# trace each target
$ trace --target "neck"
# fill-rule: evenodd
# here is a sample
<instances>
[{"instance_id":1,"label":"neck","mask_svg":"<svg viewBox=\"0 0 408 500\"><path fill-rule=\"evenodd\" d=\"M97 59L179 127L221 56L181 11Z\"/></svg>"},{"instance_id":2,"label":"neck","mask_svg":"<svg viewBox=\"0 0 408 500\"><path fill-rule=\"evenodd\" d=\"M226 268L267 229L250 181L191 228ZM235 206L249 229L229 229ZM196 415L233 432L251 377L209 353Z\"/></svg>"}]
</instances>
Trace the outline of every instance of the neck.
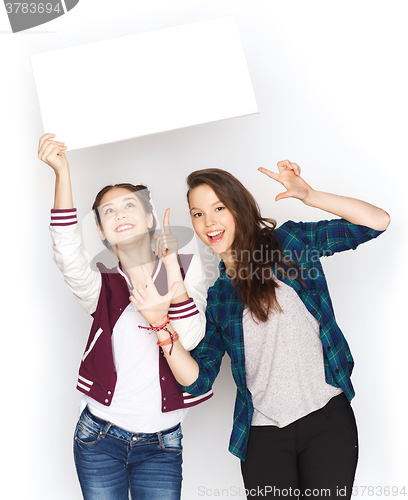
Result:
<instances>
[{"instance_id":1,"label":"neck","mask_svg":"<svg viewBox=\"0 0 408 500\"><path fill-rule=\"evenodd\" d=\"M133 246L116 246L115 248L116 254L124 270L128 273L131 279L134 286L136 281L144 282L144 276L140 266L141 263L145 263L151 275L153 272L156 258L150 246L150 238L148 244Z\"/></svg>"},{"instance_id":2,"label":"neck","mask_svg":"<svg viewBox=\"0 0 408 500\"><path fill-rule=\"evenodd\" d=\"M225 265L225 272L231 276L232 272L235 267L234 260L231 254L231 252L227 251L220 254L220 255Z\"/></svg>"}]
</instances>

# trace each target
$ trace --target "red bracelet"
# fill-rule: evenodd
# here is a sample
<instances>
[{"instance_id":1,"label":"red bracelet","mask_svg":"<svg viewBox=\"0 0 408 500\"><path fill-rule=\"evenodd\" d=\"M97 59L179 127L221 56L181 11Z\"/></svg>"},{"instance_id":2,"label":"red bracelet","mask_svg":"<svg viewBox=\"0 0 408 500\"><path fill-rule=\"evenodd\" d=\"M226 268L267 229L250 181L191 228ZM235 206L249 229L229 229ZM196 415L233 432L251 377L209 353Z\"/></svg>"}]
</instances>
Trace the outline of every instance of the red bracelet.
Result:
<instances>
[{"instance_id":1,"label":"red bracelet","mask_svg":"<svg viewBox=\"0 0 408 500\"><path fill-rule=\"evenodd\" d=\"M160 347L165 345L174 344L179 338L179 336L177 332L174 332L173 337L173 339L170 335L168 338L161 342L158 341L157 344Z\"/></svg>"},{"instance_id":2,"label":"red bracelet","mask_svg":"<svg viewBox=\"0 0 408 500\"><path fill-rule=\"evenodd\" d=\"M166 326L170 321L169 315L167 313L167 318L166 320L162 325L155 327L149 323L149 326L147 327L141 325L137 325L142 329L152 330L150 332L149 330L149 335L154 332L156 332L160 330L164 330L168 332L169 336L165 341L161 342L157 342L157 344L160 348L163 345L167 345L171 343L171 347L169 353L170 356L171 354L173 349L174 343L175 342L179 339L179 334L178 336L177 332L172 333L171 331L166 328Z\"/></svg>"},{"instance_id":3,"label":"red bracelet","mask_svg":"<svg viewBox=\"0 0 408 500\"><path fill-rule=\"evenodd\" d=\"M147 327L141 325L137 325L140 327L138 328L150 330L149 335L154 332L156 332L163 329L167 331L167 330L165 327L170 321L169 315L167 313L167 318L165 322L162 325L155 327L149 323L149 326Z\"/></svg>"},{"instance_id":4,"label":"red bracelet","mask_svg":"<svg viewBox=\"0 0 408 500\"><path fill-rule=\"evenodd\" d=\"M171 356L174 345L174 343L179 339L179 335L175 332L173 333L166 329L170 336L168 338L161 342L157 342L157 345L160 347L164 345L168 345L171 344L171 347L169 351L169 356L170 354ZM165 353L163 349L162 349L164 356L165 354Z\"/></svg>"}]
</instances>

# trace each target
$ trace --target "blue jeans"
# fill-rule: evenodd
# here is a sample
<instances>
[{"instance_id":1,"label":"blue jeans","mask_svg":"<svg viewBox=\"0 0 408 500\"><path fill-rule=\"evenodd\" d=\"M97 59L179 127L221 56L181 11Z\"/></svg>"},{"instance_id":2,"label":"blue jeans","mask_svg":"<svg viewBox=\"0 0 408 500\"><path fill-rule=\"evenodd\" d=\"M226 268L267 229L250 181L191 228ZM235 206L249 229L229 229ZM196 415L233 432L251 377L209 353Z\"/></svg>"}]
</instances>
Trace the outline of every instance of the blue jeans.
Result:
<instances>
[{"instance_id":1,"label":"blue jeans","mask_svg":"<svg viewBox=\"0 0 408 500\"><path fill-rule=\"evenodd\" d=\"M91 414L86 407L81 415L76 427L74 441L74 458L78 476L84 500L129 500L129 490L133 499L142 500L180 500L182 476L182 433L180 424L170 429L155 433L131 433L113 425Z\"/></svg>"}]
</instances>

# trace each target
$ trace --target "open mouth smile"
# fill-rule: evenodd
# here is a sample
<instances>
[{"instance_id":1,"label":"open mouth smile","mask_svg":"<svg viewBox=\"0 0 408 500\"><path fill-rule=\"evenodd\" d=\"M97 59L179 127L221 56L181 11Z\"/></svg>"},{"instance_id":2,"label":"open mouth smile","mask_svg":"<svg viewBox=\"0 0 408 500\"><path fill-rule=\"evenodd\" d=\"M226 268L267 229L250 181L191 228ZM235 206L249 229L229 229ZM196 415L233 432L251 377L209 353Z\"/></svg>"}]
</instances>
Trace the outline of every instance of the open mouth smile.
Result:
<instances>
[{"instance_id":1,"label":"open mouth smile","mask_svg":"<svg viewBox=\"0 0 408 500\"><path fill-rule=\"evenodd\" d=\"M213 231L209 233L207 233L207 235L213 243L221 241L224 235L225 231L226 230L216 230L218 231Z\"/></svg>"},{"instance_id":2,"label":"open mouth smile","mask_svg":"<svg viewBox=\"0 0 408 500\"><path fill-rule=\"evenodd\" d=\"M119 226L115 229L115 232L121 232L126 231L132 229L133 229L134 225L130 224L123 224Z\"/></svg>"}]
</instances>

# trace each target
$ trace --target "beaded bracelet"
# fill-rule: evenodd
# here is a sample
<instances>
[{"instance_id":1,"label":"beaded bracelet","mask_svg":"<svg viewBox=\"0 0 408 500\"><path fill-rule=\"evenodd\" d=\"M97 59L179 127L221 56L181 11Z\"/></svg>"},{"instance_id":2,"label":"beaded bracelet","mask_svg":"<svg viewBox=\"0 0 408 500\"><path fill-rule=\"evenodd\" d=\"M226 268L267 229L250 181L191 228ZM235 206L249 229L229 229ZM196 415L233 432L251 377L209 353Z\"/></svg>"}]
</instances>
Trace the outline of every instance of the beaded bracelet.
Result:
<instances>
[{"instance_id":1,"label":"beaded bracelet","mask_svg":"<svg viewBox=\"0 0 408 500\"><path fill-rule=\"evenodd\" d=\"M140 327L138 328L150 330L152 331L149 331L149 335L162 329L167 330L165 327L170 321L169 314L167 314L167 318L165 322L162 325L155 327L149 323L149 326L147 327L141 325L137 325Z\"/></svg>"}]
</instances>

